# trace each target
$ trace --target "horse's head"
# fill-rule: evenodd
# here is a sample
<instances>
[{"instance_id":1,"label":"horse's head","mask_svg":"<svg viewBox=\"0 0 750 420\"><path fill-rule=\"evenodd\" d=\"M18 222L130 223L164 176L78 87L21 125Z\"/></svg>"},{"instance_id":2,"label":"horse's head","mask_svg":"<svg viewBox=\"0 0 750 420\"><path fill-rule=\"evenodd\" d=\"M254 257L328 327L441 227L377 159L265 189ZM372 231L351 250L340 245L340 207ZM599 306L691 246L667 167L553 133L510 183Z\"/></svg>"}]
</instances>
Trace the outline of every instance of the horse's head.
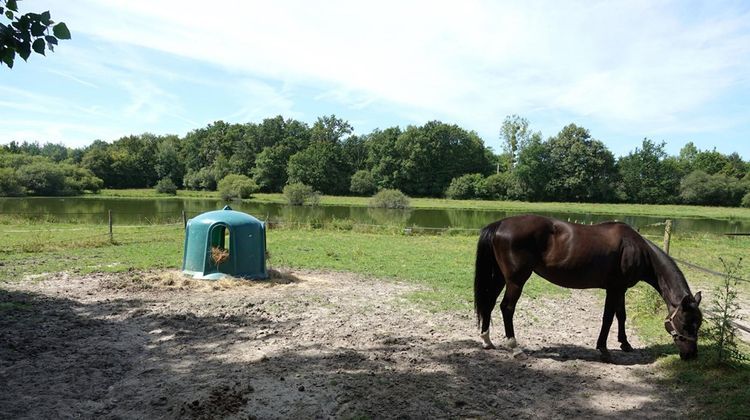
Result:
<instances>
[{"instance_id":1,"label":"horse's head","mask_svg":"<svg viewBox=\"0 0 750 420\"><path fill-rule=\"evenodd\" d=\"M697 357L697 347L698 331L702 322L702 315L699 306L701 299L701 293L699 292L694 296L686 295L679 304L665 321L665 329L672 335L674 342L678 349L681 359L686 360Z\"/></svg>"}]
</instances>

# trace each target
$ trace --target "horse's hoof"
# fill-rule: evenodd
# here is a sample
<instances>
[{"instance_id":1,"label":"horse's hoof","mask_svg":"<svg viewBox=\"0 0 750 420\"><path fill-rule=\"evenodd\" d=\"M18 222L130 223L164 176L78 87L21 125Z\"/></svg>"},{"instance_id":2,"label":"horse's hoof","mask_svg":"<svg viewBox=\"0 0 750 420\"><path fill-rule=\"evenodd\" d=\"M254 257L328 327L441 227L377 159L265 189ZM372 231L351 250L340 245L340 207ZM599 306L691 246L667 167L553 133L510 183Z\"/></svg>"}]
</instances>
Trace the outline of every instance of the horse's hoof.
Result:
<instances>
[{"instance_id":1,"label":"horse's hoof","mask_svg":"<svg viewBox=\"0 0 750 420\"><path fill-rule=\"evenodd\" d=\"M514 349L518 347L518 344L515 338L513 337L506 339L505 344L506 347L510 349Z\"/></svg>"},{"instance_id":2,"label":"horse's hoof","mask_svg":"<svg viewBox=\"0 0 750 420\"><path fill-rule=\"evenodd\" d=\"M625 352L630 352L634 351L634 348L627 342L622 342L620 346L621 349Z\"/></svg>"},{"instance_id":3,"label":"horse's hoof","mask_svg":"<svg viewBox=\"0 0 750 420\"><path fill-rule=\"evenodd\" d=\"M528 356L526 354L521 348L517 347L513 350L512 354L513 358L519 360L523 360L527 359Z\"/></svg>"},{"instance_id":4,"label":"horse's hoof","mask_svg":"<svg viewBox=\"0 0 750 420\"><path fill-rule=\"evenodd\" d=\"M482 348L487 350L488 349L494 349L495 347L491 341L490 339L489 330L480 334L480 338L482 339L483 343Z\"/></svg>"}]
</instances>

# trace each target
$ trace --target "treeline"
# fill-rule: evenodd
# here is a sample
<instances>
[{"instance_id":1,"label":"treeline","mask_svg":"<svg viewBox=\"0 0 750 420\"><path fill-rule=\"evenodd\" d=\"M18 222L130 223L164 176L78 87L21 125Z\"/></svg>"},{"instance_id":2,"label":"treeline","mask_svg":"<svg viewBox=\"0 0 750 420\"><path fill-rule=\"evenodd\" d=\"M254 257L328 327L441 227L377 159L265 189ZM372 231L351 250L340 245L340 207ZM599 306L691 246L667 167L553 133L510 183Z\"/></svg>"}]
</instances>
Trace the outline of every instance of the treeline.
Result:
<instances>
[{"instance_id":1,"label":"treeline","mask_svg":"<svg viewBox=\"0 0 750 420\"><path fill-rule=\"evenodd\" d=\"M370 195L381 189L397 189L411 196L539 201L677 203L750 207L750 165L736 153L726 155L714 150L699 150L690 142L675 156L669 156L661 145L648 139L626 156L616 158L601 141L594 139L585 128L570 124L554 136L543 139L541 133L531 131L526 120L516 116L507 117L500 130L505 151L496 155L476 133L451 124L434 121L421 126L393 127L357 136L348 122L332 115L320 118L312 125L279 116L258 123L230 124L220 121L192 131L185 136L141 134L124 137L110 144L99 140L84 148L68 148L60 144L10 143L0 148L0 195L64 195L109 188L145 188L169 181L179 188L213 190L228 175L247 175L263 192L279 192L289 183L303 183L324 194L343 195Z\"/></svg>"}]
</instances>

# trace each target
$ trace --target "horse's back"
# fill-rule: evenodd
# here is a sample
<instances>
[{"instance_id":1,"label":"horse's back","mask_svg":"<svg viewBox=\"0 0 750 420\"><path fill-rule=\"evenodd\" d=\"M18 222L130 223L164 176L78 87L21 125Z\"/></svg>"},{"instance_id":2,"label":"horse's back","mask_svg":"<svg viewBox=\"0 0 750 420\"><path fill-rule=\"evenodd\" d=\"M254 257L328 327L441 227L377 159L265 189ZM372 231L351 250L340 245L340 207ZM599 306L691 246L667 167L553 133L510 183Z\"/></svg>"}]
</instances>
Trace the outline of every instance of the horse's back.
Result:
<instances>
[{"instance_id":1,"label":"horse's back","mask_svg":"<svg viewBox=\"0 0 750 420\"><path fill-rule=\"evenodd\" d=\"M632 244L633 248L640 246L639 241L643 239L626 224L615 222L608 222L595 225L580 225L538 215L523 215L501 219L495 226L495 252L504 271L535 272L550 281L561 286L577 288L606 288L614 282L622 282L621 253L626 243ZM513 273L505 273L512 277Z\"/></svg>"}]
</instances>

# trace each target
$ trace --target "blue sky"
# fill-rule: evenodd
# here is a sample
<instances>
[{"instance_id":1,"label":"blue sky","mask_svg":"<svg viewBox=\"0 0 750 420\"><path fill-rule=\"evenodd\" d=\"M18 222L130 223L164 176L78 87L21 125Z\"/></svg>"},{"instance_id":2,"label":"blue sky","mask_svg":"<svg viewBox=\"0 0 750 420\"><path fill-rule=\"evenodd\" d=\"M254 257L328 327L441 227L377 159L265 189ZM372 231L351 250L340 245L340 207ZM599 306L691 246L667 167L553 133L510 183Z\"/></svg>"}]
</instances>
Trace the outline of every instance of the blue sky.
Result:
<instances>
[{"instance_id":1,"label":"blue sky","mask_svg":"<svg viewBox=\"0 0 750 420\"><path fill-rule=\"evenodd\" d=\"M52 141L74 146L146 132L181 135L219 119L232 123L256 122L279 114L312 124L318 116L333 114L348 120L359 134L396 125L420 125L435 118L475 131L498 152L498 131L506 115L517 114L529 119L531 127L549 137L571 122L585 127L618 157L638 147L644 137L667 143L667 152L674 155L690 140L701 149L716 149L724 153L736 152L750 161L750 2L632 1L530 1L526 2L470 1L453 2L361 1L200 2L169 0L56 1L24 0L19 5L22 11L51 11L53 19L66 22L73 36L45 58L34 54L27 63L18 60L14 69L0 68L0 141Z\"/></svg>"}]
</instances>

